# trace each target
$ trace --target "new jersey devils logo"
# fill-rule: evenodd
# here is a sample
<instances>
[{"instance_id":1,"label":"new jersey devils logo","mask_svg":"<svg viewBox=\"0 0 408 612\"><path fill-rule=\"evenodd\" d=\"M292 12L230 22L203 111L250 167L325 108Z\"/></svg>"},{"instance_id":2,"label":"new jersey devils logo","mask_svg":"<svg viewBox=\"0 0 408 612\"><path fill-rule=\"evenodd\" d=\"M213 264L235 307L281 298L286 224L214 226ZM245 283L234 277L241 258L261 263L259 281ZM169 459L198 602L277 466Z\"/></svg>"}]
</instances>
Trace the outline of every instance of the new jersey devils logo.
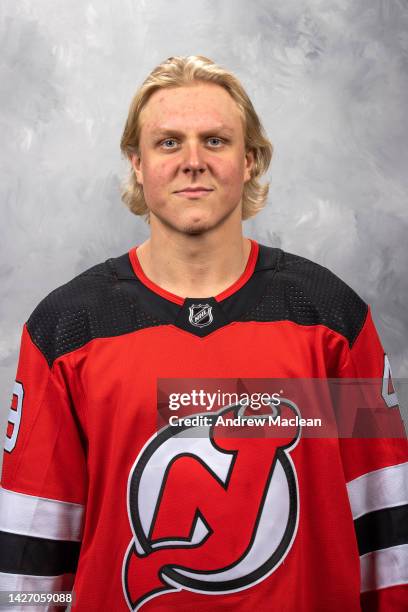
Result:
<instances>
[{"instance_id":1,"label":"new jersey devils logo","mask_svg":"<svg viewBox=\"0 0 408 612\"><path fill-rule=\"evenodd\" d=\"M130 610L136 611L152 598L184 589L209 595L226 594L246 589L262 581L278 567L291 548L298 524L298 491L296 474L290 453L297 444L301 429L296 426L284 428L277 425L266 425L267 435L240 436L238 427L233 436L227 435L225 426L216 424L218 417L233 418L245 412L245 406L238 404L207 415L209 425L196 427L166 426L151 438L141 451L130 472L128 484L128 512L133 535L123 561L123 588ZM283 418L291 418L299 414L296 406L287 400L281 400L281 405L274 410ZM274 426L276 435L270 434Z\"/></svg>"}]
</instances>

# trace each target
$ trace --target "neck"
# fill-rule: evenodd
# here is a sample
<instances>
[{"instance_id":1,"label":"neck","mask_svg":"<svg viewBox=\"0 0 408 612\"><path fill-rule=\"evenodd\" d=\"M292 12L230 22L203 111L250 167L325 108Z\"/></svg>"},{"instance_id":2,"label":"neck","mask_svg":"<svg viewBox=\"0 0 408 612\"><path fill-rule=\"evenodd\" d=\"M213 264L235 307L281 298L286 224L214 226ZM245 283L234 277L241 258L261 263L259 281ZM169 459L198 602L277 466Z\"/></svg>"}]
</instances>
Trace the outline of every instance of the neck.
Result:
<instances>
[{"instance_id":1,"label":"neck","mask_svg":"<svg viewBox=\"0 0 408 612\"><path fill-rule=\"evenodd\" d=\"M222 227L215 231L211 231L196 235L190 235L179 232L169 232L162 225L152 228L151 237L137 248L137 252L140 264L144 272L149 279L164 289L181 297L208 297L217 295L229 287L241 276L247 263L251 247L249 239L245 238L242 233L242 223L240 222L236 232L225 232Z\"/></svg>"}]
</instances>

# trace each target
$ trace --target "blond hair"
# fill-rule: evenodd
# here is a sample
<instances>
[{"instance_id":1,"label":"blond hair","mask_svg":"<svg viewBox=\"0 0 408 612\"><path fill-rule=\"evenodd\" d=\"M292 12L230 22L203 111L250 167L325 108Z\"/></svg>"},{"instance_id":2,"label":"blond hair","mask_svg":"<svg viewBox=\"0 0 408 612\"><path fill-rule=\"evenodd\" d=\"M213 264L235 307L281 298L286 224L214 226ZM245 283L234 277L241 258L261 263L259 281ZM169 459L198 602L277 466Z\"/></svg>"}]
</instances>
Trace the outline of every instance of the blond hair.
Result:
<instances>
[{"instance_id":1,"label":"blond hair","mask_svg":"<svg viewBox=\"0 0 408 612\"><path fill-rule=\"evenodd\" d=\"M140 114L152 94L159 89L189 85L195 82L210 82L224 87L237 104L243 120L245 144L246 151L252 150L254 157L254 163L251 173L251 178L244 184L242 200L242 216L244 220L253 216L264 207L269 189L269 183L260 184L258 178L267 171L272 157L273 147L266 135L258 116L248 96L240 82L234 75L204 56L177 56L168 58L154 69L141 85L132 100L120 145L122 153L130 161L132 154L139 155L140 121ZM126 181L122 186L121 199L135 215L143 215L149 221L149 212L144 196L143 187L137 181L132 164Z\"/></svg>"}]
</instances>

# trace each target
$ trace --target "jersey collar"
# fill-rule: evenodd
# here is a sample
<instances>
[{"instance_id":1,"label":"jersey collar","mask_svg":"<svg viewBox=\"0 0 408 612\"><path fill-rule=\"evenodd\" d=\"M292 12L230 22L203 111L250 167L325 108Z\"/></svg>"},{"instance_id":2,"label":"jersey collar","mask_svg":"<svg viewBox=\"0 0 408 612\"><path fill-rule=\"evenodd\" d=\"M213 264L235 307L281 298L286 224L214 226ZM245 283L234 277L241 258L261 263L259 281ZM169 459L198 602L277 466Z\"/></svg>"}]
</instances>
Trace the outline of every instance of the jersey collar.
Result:
<instances>
[{"instance_id":1,"label":"jersey collar","mask_svg":"<svg viewBox=\"0 0 408 612\"><path fill-rule=\"evenodd\" d=\"M129 250L129 258L134 272L138 279L149 289L163 298L181 306L185 303L185 298L172 293L164 289L155 283L146 276L140 264L137 252L137 246ZM217 302L224 300L232 295L240 289L251 277L254 271L258 258L259 246L256 240L250 239L251 244L251 248L245 269L239 278L231 285L213 298ZM193 300L195 298L186 298Z\"/></svg>"}]
</instances>

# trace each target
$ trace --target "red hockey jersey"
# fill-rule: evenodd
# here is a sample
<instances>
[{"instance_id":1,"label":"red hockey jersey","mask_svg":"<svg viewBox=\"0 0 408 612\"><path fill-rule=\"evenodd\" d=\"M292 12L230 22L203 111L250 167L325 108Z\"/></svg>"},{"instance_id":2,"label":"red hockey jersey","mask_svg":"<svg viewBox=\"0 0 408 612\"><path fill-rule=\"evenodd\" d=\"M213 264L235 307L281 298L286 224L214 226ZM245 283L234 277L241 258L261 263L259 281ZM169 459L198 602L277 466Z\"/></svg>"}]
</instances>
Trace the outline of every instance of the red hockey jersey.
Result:
<instances>
[{"instance_id":1,"label":"red hockey jersey","mask_svg":"<svg viewBox=\"0 0 408 612\"><path fill-rule=\"evenodd\" d=\"M351 289L328 270L305 259L253 242L245 272L229 289L214 297L181 298L158 287L143 274L135 249L93 267L51 293L37 307L25 325L6 438L0 495L0 587L8 591L75 591L74 611L242 611L265 610L323 612L370 610L401 612L408 609L408 451L389 367L366 304ZM183 390L190 380L222 381L269 380L291 381L368 380L373 383L365 397L363 414L349 397L338 406L324 398L324 413L353 434L307 436L297 417L304 415L302 402L285 401L269 410L274 417L291 417L278 435L239 435L227 435L226 427L214 420L224 413L234 417L245 414L244 404L231 404L226 410L193 410L208 420L179 426L164 422L172 410L162 396L169 380L174 390L178 378ZM378 422L387 423L383 436L378 434Z\"/></svg>"}]
</instances>

